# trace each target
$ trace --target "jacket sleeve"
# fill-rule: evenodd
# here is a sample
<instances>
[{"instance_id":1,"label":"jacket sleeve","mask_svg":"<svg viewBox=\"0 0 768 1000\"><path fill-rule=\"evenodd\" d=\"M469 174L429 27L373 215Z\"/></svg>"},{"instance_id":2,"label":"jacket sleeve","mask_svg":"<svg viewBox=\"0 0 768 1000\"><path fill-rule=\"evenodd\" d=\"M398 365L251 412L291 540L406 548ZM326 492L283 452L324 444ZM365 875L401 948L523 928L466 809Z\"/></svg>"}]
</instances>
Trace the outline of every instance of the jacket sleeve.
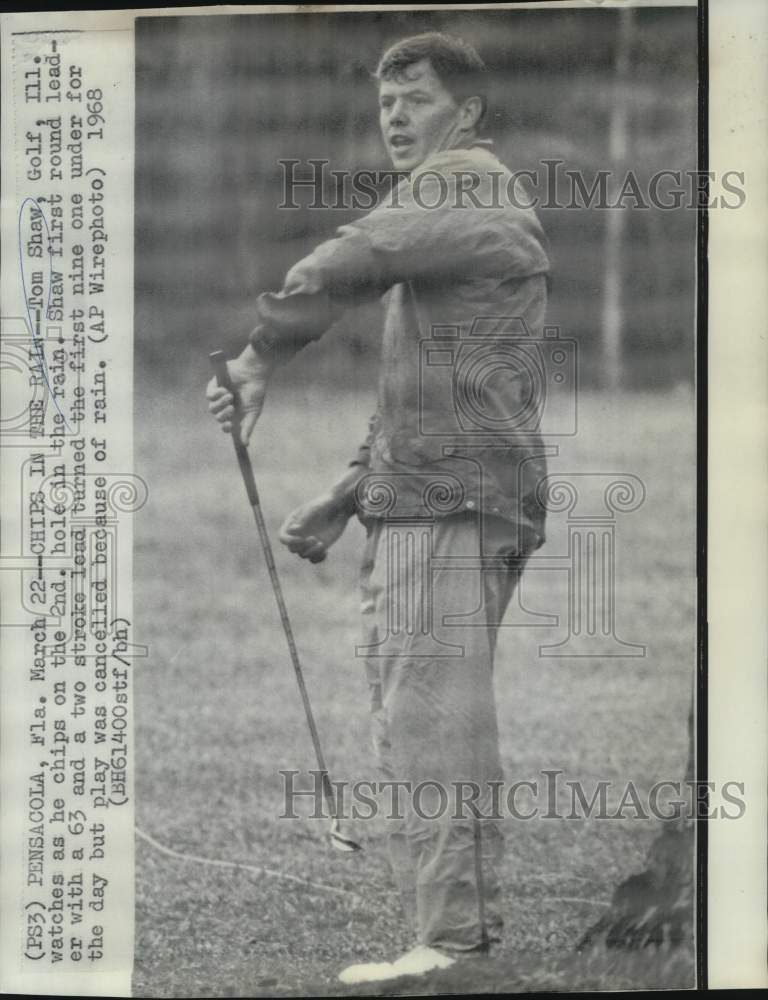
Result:
<instances>
[{"instance_id":1,"label":"jacket sleeve","mask_svg":"<svg viewBox=\"0 0 768 1000\"><path fill-rule=\"evenodd\" d=\"M335 237L322 243L290 269L279 292L265 292L258 297L256 306L257 322L248 339L258 353L271 353L277 362L287 360L305 345L319 338L340 316L349 307L377 300L389 287L378 263L367 233L354 224L338 228Z\"/></svg>"},{"instance_id":2,"label":"jacket sleeve","mask_svg":"<svg viewBox=\"0 0 768 1000\"><path fill-rule=\"evenodd\" d=\"M321 337L346 308L379 298L393 284L409 281L433 284L493 277L520 278L549 270L544 237L534 212L505 205L475 206L457 205L457 175L445 175L429 170L412 182L401 184L387 202L353 223L339 228L335 237L323 243L290 269L280 292L262 294L257 301L257 322L249 341L259 353L271 352L277 361L287 359L306 344Z\"/></svg>"}]
</instances>

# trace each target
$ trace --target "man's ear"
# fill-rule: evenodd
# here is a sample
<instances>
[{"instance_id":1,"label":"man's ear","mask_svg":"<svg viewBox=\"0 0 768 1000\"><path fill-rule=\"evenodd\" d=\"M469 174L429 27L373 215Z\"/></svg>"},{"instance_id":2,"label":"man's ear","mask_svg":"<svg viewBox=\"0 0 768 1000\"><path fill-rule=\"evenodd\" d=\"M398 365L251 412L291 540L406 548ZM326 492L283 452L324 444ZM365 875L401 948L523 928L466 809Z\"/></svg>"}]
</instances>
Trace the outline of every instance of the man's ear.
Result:
<instances>
[{"instance_id":1,"label":"man's ear","mask_svg":"<svg viewBox=\"0 0 768 1000\"><path fill-rule=\"evenodd\" d=\"M462 130L470 130L477 127L483 115L484 108L482 98L478 96L468 97L462 104L460 111L460 122Z\"/></svg>"}]
</instances>

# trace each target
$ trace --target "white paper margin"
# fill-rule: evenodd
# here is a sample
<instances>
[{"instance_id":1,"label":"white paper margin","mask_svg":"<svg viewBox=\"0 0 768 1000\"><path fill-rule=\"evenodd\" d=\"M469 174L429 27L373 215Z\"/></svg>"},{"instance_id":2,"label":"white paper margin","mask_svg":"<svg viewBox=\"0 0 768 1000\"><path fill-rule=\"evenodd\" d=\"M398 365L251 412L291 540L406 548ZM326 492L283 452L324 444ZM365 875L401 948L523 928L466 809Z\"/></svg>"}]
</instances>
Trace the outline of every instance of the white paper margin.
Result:
<instances>
[{"instance_id":1,"label":"white paper margin","mask_svg":"<svg viewBox=\"0 0 768 1000\"><path fill-rule=\"evenodd\" d=\"M768 88L768 8L763 0L709 0L710 96L710 168L720 177L727 169L745 171L748 206L740 212L710 212L709 235L709 707L709 779L719 785L732 779L746 782L747 813L738 821L719 821L709 825L708 975L710 987L768 985L766 894L768 747L766 708L768 704L766 621L768 578L766 555L768 444L768 354L765 331L768 327L766 192L768 161L764 110ZM63 995L130 995L133 937L133 844L128 836L122 853L124 967L108 973L89 970L55 977L18 971L18 927L11 918L18 889L18 823L13 811L18 781L13 764L14 741L12 664L16 637L0 628L2 714L0 738L0 784L2 807L0 890L0 988L2 992L55 993ZM17 192L9 190L15 154L7 136L13 117L10 56L10 33L58 28L132 32L135 17L290 11L287 5L44 13L5 14L2 18L2 316L13 312L15 269ZM18 571L8 537L13 531L13 504L18 504L18 486L3 479L3 547L0 562L4 622L18 597ZM123 204L109 206L113 222L120 213L121 245L109 248L122 257L126 271L124 326L132 329L132 188L129 184ZM110 388L112 407L124 406L125 430L121 438L129 471L131 451L132 342L129 336L119 345L123 366L121 394ZM130 134L119 154L132 171L133 63L125 81L126 122ZM635 6L695 5L695 1L636 0ZM591 0L517 5L535 7L592 6ZM122 584L124 607L130 607L130 573ZM623 6L622 0L595 0L594 6ZM381 5L381 10L408 9L414 5ZM124 539L130 539L130 517L125 518Z\"/></svg>"}]
</instances>

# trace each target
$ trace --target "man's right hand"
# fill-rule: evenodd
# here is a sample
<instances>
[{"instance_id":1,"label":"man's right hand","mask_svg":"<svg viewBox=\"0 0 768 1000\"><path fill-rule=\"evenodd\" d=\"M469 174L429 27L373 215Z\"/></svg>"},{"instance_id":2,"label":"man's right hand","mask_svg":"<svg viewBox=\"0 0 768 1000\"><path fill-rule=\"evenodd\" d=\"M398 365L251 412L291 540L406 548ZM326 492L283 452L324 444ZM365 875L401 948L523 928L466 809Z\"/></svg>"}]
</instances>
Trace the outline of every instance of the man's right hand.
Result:
<instances>
[{"instance_id":1,"label":"man's right hand","mask_svg":"<svg viewBox=\"0 0 768 1000\"><path fill-rule=\"evenodd\" d=\"M240 436L243 444L247 445L263 408L267 385L273 366L256 353L249 345L238 358L227 362L228 372L237 396L237 410L240 421ZM236 401L231 391L218 385L214 377L208 384L206 391L210 411L225 433L231 433Z\"/></svg>"}]
</instances>

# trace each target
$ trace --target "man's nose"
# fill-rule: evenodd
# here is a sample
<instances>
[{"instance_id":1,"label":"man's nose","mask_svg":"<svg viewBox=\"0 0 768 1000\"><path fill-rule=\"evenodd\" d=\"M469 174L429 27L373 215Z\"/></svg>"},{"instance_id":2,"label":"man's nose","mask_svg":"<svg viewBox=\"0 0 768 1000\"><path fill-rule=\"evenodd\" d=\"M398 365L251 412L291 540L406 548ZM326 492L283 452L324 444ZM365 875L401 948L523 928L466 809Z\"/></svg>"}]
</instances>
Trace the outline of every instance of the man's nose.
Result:
<instances>
[{"instance_id":1,"label":"man's nose","mask_svg":"<svg viewBox=\"0 0 768 1000\"><path fill-rule=\"evenodd\" d=\"M402 125L407 123L408 118L404 103L397 100L392 106L390 112L389 121L391 125Z\"/></svg>"}]
</instances>

